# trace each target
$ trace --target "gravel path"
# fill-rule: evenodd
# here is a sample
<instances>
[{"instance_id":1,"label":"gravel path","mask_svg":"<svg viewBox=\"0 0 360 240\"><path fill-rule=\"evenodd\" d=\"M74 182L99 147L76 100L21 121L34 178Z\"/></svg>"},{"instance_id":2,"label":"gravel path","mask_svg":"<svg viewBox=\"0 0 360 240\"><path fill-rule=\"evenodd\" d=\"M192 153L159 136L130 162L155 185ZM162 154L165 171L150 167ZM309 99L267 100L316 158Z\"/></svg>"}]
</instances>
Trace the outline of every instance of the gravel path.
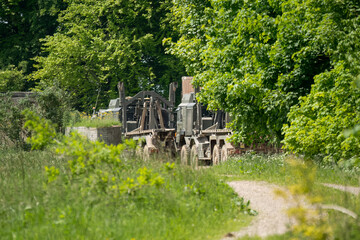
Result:
<instances>
[{"instance_id":1,"label":"gravel path","mask_svg":"<svg viewBox=\"0 0 360 240\"><path fill-rule=\"evenodd\" d=\"M250 225L238 232L229 233L223 240L235 239L246 235L264 237L277 234L283 234L288 231L287 227L290 223L289 217L285 214L287 209L294 206L294 204L284 200L283 198L274 195L274 189L279 189L281 187L264 182L248 181L233 181L228 183L239 196L243 197L245 201L250 200L250 205L251 209L256 210L258 214Z\"/></svg>"},{"instance_id":2,"label":"gravel path","mask_svg":"<svg viewBox=\"0 0 360 240\"><path fill-rule=\"evenodd\" d=\"M322 185L324 185L324 186L336 189L347 192L351 193L355 195L359 195L360 193L360 187L356 187L346 186L334 184L323 183Z\"/></svg>"}]
</instances>

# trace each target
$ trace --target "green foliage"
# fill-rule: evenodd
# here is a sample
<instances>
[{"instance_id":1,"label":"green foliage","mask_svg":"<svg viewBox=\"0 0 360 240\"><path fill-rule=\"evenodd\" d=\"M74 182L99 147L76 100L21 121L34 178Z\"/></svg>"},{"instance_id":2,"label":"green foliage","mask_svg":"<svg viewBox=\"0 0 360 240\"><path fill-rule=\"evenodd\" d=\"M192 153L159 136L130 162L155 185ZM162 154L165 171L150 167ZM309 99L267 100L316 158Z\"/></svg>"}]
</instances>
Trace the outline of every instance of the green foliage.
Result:
<instances>
[{"instance_id":1,"label":"green foliage","mask_svg":"<svg viewBox=\"0 0 360 240\"><path fill-rule=\"evenodd\" d=\"M53 34L58 26L56 19L59 11L65 7L65 4L63 0L50 0L46 1L30 0L5 1L1 1L0 16L0 69L6 72L0 75L8 74L7 75L11 74L13 79L15 78L19 82L20 86L25 88L26 90L33 86L33 84L26 82L21 73L15 68L21 69L25 76L35 70L33 66L34 62L32 58L40 54L41 48L41 43L39 39L43 38L47 35ZM12 65L16 67L10 72L6 71L7 68L12 68Z\"/></svg>"},{"instance_id":2,"label":"green foliage","mask_svg":"<svg viewBox=\"0 0 360 240\"><path fill-rule=\"evenodd\" d=\"M100 186L90 189L90 184L83 183L86 174L75 175L69 170L68 160L78 159L74 156L54 154L51 150L24 152L18 149L6 150L0 149L0 163L1 167L0 176L0 211L3 217L0 218L0 237L5 239L13 237L31 239L41 238L62 239L150 239L220 239L225 233L236 230L250 222L250 218L243 213L249 211L246 203L234 193L229 186L214 175L201 170L196 171L173 163L167 163L164 159L160 158L155 161L145 161L122 156L119 170L121 178L117 183L119 187L129 185L125 188L131 191L120 193L119 189L105 193ZM105 162L95 164L103 170L108 169ZM98 157L104 160L105 153L97 153ZM89 169L91 175L95 175L96 170ZM156 176L161 177L163 181L155 181ZM109 177L108 185L114 184ZM44 166L48 167L44 174ZM104 152L110 151L105 147ZM139 185L135 189L132 185ZM117 192L117 196L112 193Z\"/></svg>"},{"instance_id":3,"label":"green foliage","mask_svg":"<svg viewBox=\"0 0 360 240\"><path fill-rule=\"evenodd\" d=\"M23 110L26 119L25 126L32 134L28 141L31 145L33 149L43 149L47 146L56 143L56 153L68 159L69 174L67 174L65 179L69 182L76 181L80 182L79 191L85 194L91 192L103 194L104 193L117 197L123 194L134 194L142 188L146 186L154 186L159 187L164 183L164 179L156 173L146 168L140 168L135 183L133 178L123 179L121 174L124 167L121 159L122 153L126 146L121 144L117 145L107 145L102 142L92 142L74 131L70 136L65 136L61 139L57 141L55 128L48 120L41 118L29 110ZM59 174L59 170L52 167L45 167L48 179L48 183L54 182ZM129 141L130 147L133 143Z\"/></svg>"},{"instance_id":4,"label":"green foliage","mask_svg":"<svg viewBox=\"0 0 360 240\"><path fill-rule=\"evenodd\" d=\"M67 94L63 91L55 86L53 86L46 89L42 92L38 92L28 97L19 100L12 98L10 93L0 95L0 143L3 145L15 144L19 147L25 147L29 146L25 142L26 137L28 136L28 132L23 127L25 121L24 117L21 113L24 109L29 109L41 118L45 118L51 121L55 126L56 131L61 132L65 132L65 127L70 121L71 106Z\"/></svg>"},{"instance_id":5,"label":"green foliage","mask_svg":"<svg viewBox=\"0 0 360 240\"><path fill-rule=\"evenodd\" d=\"M24 84L25 78L23 72L19 70L15 67L14 66L10 66L6 69L2 70L0 68L0 92L17 91L23 90L22 89Z\"/></svg>"},{"instance_id":6,"label":"green foliage","mask_svg":"<svg viewBox=\"0 0 360 240\"><path fill-rule=\"evenodd\" d=\"M102 142L91 142L84 137L76 133L71 133L71 136L65 136L63 140L57 148L57 153L64 155L69 159L68 161L70 172L69 178L81 180L84 185L84 191L89 188L91 191L92 189L105 191L109 188L108 183L116 181L120 174L122 167L122 162L120 158L120 155L124 148L123 144L115 146L111 145L109 146Z\"/></svg>"},{"instance_id":7,"label":"green foliage","mask_svg":"<svg viewBox=\"0 0 360 240\"><path fill-rule=\"evenodd\" d=\"M25 109L22 113L25 117L25 121L24 128L30 131L31 132L31 136L27 139L27 142L31 144L32 151L33 150L41 150L45 148L47 146L55 142L56 133L55 126L49 120L42 118L40 118L37 114L33 112L28 109Z\"/></svg>"},{"instance_id":8,"label":"green foliage","mask_svg":"<svg viewBox=\"0 0 360 240\"><path fill-rule=\"evenodd\" d=\"M107 116L98 117L94 117L87 115L84 113L80 113L76 111L74 111L70 113L70 119L68 122L68 126L71 127L87 127L98 128L115 126L119 126L122 124L118 121L120 120L115 120L114 118Z\"/></svg>"},{"instance_id":9,"label":"green foliage","mask_svg":"<svg viewBox=\"0 0 360 240\"><path fill-rule=\"evenodd\" d=\"M16 103L12 99L10 94L0 95L0 145L15 145L19 147L27 147L25 143L25 139L27 135L27 132L23 130L24 118L21 112L23 109L31 107L31 102L29 98L23 99Z\"/></svg>"},{"instance_id":10,"label":"green foliage","mask_svg":"<svg viewBox=\"0 0 360 240\"><path fill-rule=\"evenodd\" d=\"M68 1L68 8L62 12L58 20L61 25L57 33L52 36L48 36L43 40L45 56L36 57L38 71L32 75L33 80L41 80L39 87L50 85L54 81L59 81L62 88L71 93L72 99L78 108L86 110L95 105L98 94L100 105L105 106L108 100L117 96L117 86L118 81L124 82L129 95L137 92L141 89L156 89L160 92L167 92L168 84L172 81L179 81L182 69L173 56L164 54L164 48L161 43L164 34L172 35L167 25L166 15L170 1L114 1L110 0L102 1L91 0L86 2L75 0L77 1Z\"/></svg>"},{"instance_id":11,"label":"green foliage","mask_svg":"<svg viewBox=\"0 0 360 240\"><path fill-rule=\"evenodd\" d=\"M312 158L319 155L324 157L324 161L332 162L347 161L342 163L349 165L355 165L359 166L359 153L360 147L359 136L351 134L347 137L344 136L344 131L357 124L360 120L359 108L360 100L360 93L359 89L352 87L353 79L349 71L345 69L343 65L339 65L329 72L326 72L317 76L310 94L300 99L300 105L293 108L289 114L290 125L283 127L286 133L284 141L287 149L293 152L306 155L305 157Z\"/></svg>"},{"instance_id":12,"label":"green foliage","mask_svg":"<svg viewBox=\"0 0 360 240\"><path fill-rule=\"evenodd\" d=\"M202 87L202 92L198 98L213 109L223 109L233 116L232 129L236 132L235 140L248 142L259 141L268 141L278 142L283 138L282 125L288 122L287 115L291 107L297 104L299 97L306 96L309 92L316 76L332 69L341 61L347 61L345 68L353 74L357 73L356 67L350 64L354 59L358 59L359 28L358 1L351 0L343 1L332 0L328 1L308 0L304 1L292 0L275 0L223 1L208 0L204 1L189 0L185 1L175 1L172 11L176 28L180 33L180 38L170 43L169 51L182 59L189 74L194 75L194 83Z\"/></svg>"},{"instance_id":13,"label":"green foliage","mask_svg":"<svg viewBox=\"0 0 360 240\"><path fill-rule=\"evenodd\" d=\"M56 131L64 133L65 131L65 127L69 124L70 120L70 114L72 110L72 105L70 95L59 87L57 83L54 83L53 85L46 87L43 91L37 92L36 101L37 106L38 104L39 110L39 114L45 118L49 120L56 125Z\"/></svg>"},{"instance_id":14,"label":"green foliage","mask_svg":"<svg viewBox=\"0 0 360 240\"><path fill-rule=\"evenodd\" d=\"M277 194L285 198L286 200L290 199L295 202L294 207L288 209L287 214L296 221L291 227L291 231L294 239L324 240L333 238L333 231L329 224L328 215L322 214L321 209L318 204L322 201L321 197L315 195L313 190L315 181L316 171L315 167L301 160L290 157L287 160L291 168L291 173L299 179L299 182L289 187L289 193L278 189Z\"/></svg>"},{"instance_id":15,"label":"green foliage","mask_svg":"<svg viewBox=\"0 0 360 240\"><path fill-rule=\"evenodd\" d=\"M45 166L45 171L47 176L48 182L49 183L50 183L56 180L58 175L60 174L59 169L55 168L54 166L50 167Z\"/></svg>"}]
</instances>

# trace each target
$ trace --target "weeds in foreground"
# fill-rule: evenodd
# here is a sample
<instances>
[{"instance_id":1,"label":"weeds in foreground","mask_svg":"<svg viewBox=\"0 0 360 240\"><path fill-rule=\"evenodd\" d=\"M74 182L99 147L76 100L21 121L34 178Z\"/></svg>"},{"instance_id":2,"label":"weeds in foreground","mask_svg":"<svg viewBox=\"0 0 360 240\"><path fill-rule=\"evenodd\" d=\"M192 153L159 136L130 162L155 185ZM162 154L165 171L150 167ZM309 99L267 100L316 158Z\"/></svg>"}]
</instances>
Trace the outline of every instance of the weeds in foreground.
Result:
<instances>
[{"instance_id":1,"label":"weeds in foreground","mask_svg":"<svg viewBox=\"0 0 360 240\"><path fill-rule=\"evenodd\" d=\"M247 203L237 196L225 182L219 181L217 177L204 171L197 171L160 159L144 162L123 151L124 146L106 146L101 143L90 143L76 134L65 138L59 138L41 151L24 152L17 150L0 150L0 180L0 239L7 239L129 239L219 239L224 233L232 231L249 222ZM35 142L39 140L34 132L32 136ZM33 126L36 130L36 122Z\"/></svg>"},{"instance_id":2,"label":"weeds in foreground","mask_svg":"<svg viewBox=\"0 0 360 240\"><path fill-rule=\"evenodd\" d=\"M121 169L121 179L134 179L134 184L141 182L142 187L130 193L122 193L117 196L105 194L101 191L78 191L84 186L80 178L75 176L71 180L65 175L70 174L68 166L68 157L56 155L50 150L25 152L16 149L0 150L0 180L0 239L132 239L220 239L224 233L234 231L248 223L250 218L247 213L246 203L234 193L226 183L218 180L215 176L204 171L198 171L168 162L163 159L156 159L145 162L139 159L128 157L122 159L124 165ZM163 183L158 187L154 185L146 184L148 174L157 174L163 178ZM48 176L43 170L48 165ZM152 172L139 173L145 169Z\"/></svg>"},{"instance_id":3,"label":"weeds in foreground","mask_svg":"<svg viewBox=\"0 0 360 240\"><path fill-rule=\"evenodd\" d=\"M289 193L282 190L277 190L276 194L288 200L295 203L295 206L289 209L287 213L290 218L296 220L290 227L292 234L292 239L305 239L320 240L333 239L333 231L328 222L327 215L322 212L319 204L322 200L321 197L315 195L313 190L316 174L315 166L312 166L308 163L302 160L291 157L287 159L287 161L290 167L292 175L297 179L299 179L298 183L289 186Z\"/></svg>"}]
</instances>

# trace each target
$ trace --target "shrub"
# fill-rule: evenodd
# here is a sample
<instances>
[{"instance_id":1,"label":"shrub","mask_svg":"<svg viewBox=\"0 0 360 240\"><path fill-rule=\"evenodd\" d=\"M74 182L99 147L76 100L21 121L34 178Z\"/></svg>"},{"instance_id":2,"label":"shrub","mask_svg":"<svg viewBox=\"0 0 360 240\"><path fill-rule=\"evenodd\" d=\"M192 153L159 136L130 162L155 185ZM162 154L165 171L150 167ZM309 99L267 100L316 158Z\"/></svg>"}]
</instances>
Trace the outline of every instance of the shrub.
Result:
<instances>
[{"instance_id":1,"label":"shrub","mask_svg":"<svg viewBox=\"0 0 360 240\"><path fill-rule=\"evenodd\" d=\"M7 69L4 69L0 70L0 92L15 91L21 91L23 87L25 81L25 77L23 73L23 71L19 70L14 66L10 65Z\"/></svg>"},{"instance_id":2,"label":"shrub","mask_svg":"<svg viewBox=\"0 0 360 240\"><path fill-rule=\"evenodd\" d=\"M31 108L31 101L27 98L23 99L16 103L13 102L10 94L5 94L0 97L0 145L14 145L22 147L26 147L25 140L27 133L22 127L24 123L24 118L21 114L21 111L26 108Z\"/></svg>"},{"instance_id":3,"label":"shrub","mask_svg":"<svg viewBox=\"0 0 360 240\"><path fill-rule=\"evenodd\" d=\"M25 109L22 113L25 117L26 123L25 121L24 128L28 130L33 134L28 139L27 137L27 142L31 144L31 148L34 149L38 149L42 150L43 149L48 145L54 142L56 136L55 125L50 122L49 120L42 118L38 116L33 112L28 109Z\"/></svg>"},{"instance_id":4,"label":"shrub","mask_svg":"<svg viewBox=\"0 0 360 240\"><path fill-rule=\"evenodd\" d=\"M37 103L40 108L40 115L48 119L56 125L56 130L63 133L65 132L65 127L70 120L70 115L71 107L70 98L67 92L63 90L55 84L55 85L51 86L47 88L43 91L37 94Z\"/></svg>"},{"instance_id":5,"label":"shrub","mask_svg":"<svg viewBox=\"0 0 360 240\"><path fill-rule=\"evenodd\" d=\"M14 145L25 148L28 146L25 142L26 137L28 137L27 131L23 129L24 121L25 123L24 116L20 113L25 109L29 109L39 116L47 119L54 123L55 127L58 132L64 132L66 126L70 120L71 105L68 99L68 94L55 85L47 88L42 92L37 92L34 98L24 98L18 101L13 101L11 97L11 93L5 93L0 96L0 145Z\"/></svg>"},{"instance_id":6,"label":"shrub","mask_svg":"<svg viewBox=\"0 0 360 240\"><path fill-rule=\"evenodd\" d=\"M283 127L285 138L283 142L286 149L294 153L303 154L308 158L313 158L317 156L323 157L325 162L340 162L352 165L359 165L360 142L359 136L351 133L347 139L344 135L344 131L351 128L360 122L360 90L353 87L353 78L349 72L342 65L338 65L337 67L316 77L315 82L309 95L304 97L300 98L300 104L292 108L288 116L290 124Z\"/></svg>"}]
</instances>

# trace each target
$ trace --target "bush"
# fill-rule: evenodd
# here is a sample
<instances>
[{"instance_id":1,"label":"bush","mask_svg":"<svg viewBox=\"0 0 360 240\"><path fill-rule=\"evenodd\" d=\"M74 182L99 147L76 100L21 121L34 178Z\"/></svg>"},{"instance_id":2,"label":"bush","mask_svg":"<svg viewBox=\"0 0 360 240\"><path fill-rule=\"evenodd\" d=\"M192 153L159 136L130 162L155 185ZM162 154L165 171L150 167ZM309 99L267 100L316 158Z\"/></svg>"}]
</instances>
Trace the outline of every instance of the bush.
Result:
<instances>
[{"instance_id":1,"label":"bush","mask_svg":"<svg viewBox=\"0 0 360 240\"><path fill-rule=\"evenodd\" d=\"M55 85L47 88L43 91L38 93L37 98L37 103L40 108L40 114L47 119L56 124L56 130L63 133L65 132L65 128L70 120L71 105L70 100L68 93L63 90L55 84Z\"/></svg>"},{"instance_id":2,"label":"bush","mask_svg":"<svg viewBox=\"0 0 360 240\"><path fill-rule=\"evenodd\" d=\"M41 118L38 116L33 112L28 109L25 109L22 113L25 117L26 121L24 125L24 128L28 130L33 134L31 137L27 138L27 142L31 144L31 148L34 149L38 149L42 150L43 149L48 145L54 142L56 135L55 127L54 126L49 120Z\"/></svg>"},{"instance_id":3,"label":"bush","mask_svg":"<svg viewBox=\"0 0 360 240\"><path fill-rule=\"evenodd\" d=\"M0 70L0 92L15 91L21 91L23 87L25 81L25 77L22 71L15 67L10 65L7 69Z\"/></svg>"},{"instance_id":4,"label":"bush","mask_svg":"<svg viewBox=\"0 0 360 240\"><path fill-rule=\"evenodd\" d=\"M347 137L344 136L344 131L351 128L360 122L360 89L353 87L353 78L348 71L342 65L338 65L337 67L316 77L315 82L309 95L305 97L300 98L300 105L292 108L288 116L290 124L283 127L285 138L283 142L287 150L295 153L302 154L309 158L313 158L317 156L323 157L325 162L341 162L350 165L359 165L360 149L360 140L358 135L351 134Z\"/></svg>"},{"instance_id":5,"label":"bush","mask_svg":"<svg viewBox=\"0 0 360 240\"><path fill-rule=\"evenodd\" d=\"M0 97L0 145L14 145L22 147L26 147L25 139L27 136L27 132L22 129L24 122L24 117L20 114L23 109L32 107L30 99L28 98L23 99L16 103L13 102L10 94L5 94Z\"/></svg>"},{"instance_id":6,"label":"bush","mask_svg":"<svg viewBox=\"0 0 360 240\"><path fill-rule=\"evenodd\" d=\"M0 145L15 145L26 149L29 145L25 143L25 140L28 136L27 131L23 129L24 121L24 116L20 113L25 109L29 109L39 116L47 119L54 123L58 132L65 133L65 127L70 120L71 104L70 105L68 94L55 85L47 88L42 92L37 92L34 98L24 98L18 101L13 101L10 93L5 93L0 96Z\"/></svg>"}]
</instances>

